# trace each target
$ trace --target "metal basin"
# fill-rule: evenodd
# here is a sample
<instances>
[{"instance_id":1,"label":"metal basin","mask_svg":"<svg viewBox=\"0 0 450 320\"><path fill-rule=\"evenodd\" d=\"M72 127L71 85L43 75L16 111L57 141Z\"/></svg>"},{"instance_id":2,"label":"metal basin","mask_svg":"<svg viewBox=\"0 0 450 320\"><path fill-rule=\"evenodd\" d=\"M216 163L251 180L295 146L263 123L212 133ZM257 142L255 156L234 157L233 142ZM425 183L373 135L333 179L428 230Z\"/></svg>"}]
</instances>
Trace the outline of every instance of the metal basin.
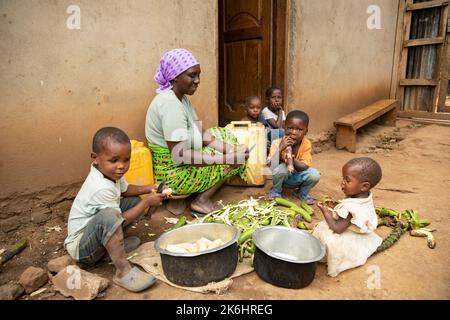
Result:
<instances>
[{"instance_id":1,"label":"metal basin","mask_svg":"<svg viewBox=\"0 0 450 320\"><path fill-rule=\"evenodd\" d=\"M240 235L240 231L233 226L216 223L202 223L187 225L182 227L162 234L155 243L155 250L160 253L161 257L163 271L168 280L178 285L191 287L198 286L202 286L214 281L220 281L229 276L235 271L238 259L237 240ZM166 250L167 245L188 242L193 243L203 237L213 240L220 238L226 243L216 248L198 252L188 253L177 253Z\"/></svg>"},{"instance_id":2,"label":"metal basin","mask_svg":"<svg viewBox=\"0 0 450 320\"><path fill-rule=\"evenodd\" d=\"M255 245L255 251L253 263L255 270L259 277L268 282L277 286L289 288L302 288L308 286L314 279L317 261L321 260L325 254L325 248L320 241L306 231L282 226L267 226L257 229L253 234L253 238Z\"/></svg>"}]
</instances>

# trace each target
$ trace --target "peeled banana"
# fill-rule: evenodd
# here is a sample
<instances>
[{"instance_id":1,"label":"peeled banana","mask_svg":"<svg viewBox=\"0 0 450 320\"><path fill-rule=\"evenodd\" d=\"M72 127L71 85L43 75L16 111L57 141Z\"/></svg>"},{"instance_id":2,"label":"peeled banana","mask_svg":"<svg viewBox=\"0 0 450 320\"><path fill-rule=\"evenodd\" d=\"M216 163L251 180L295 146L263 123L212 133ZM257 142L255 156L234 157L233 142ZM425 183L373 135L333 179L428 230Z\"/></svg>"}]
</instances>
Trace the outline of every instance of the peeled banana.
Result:
<instances>
[{"instance_id":1,"label":"peeled banana","mask_svg":"<svg viewBox=\"0 0 450 320\"><path fill-rule=\"evenodd\" d=\"M422 229L414 229L410 231L410 235L412 236L423 237L427 237L427 244L430 249L434 249L436 246L436 241L434 238L434 237L431 232L435 230L420 228Z\"/></svg>"}]
</instances>

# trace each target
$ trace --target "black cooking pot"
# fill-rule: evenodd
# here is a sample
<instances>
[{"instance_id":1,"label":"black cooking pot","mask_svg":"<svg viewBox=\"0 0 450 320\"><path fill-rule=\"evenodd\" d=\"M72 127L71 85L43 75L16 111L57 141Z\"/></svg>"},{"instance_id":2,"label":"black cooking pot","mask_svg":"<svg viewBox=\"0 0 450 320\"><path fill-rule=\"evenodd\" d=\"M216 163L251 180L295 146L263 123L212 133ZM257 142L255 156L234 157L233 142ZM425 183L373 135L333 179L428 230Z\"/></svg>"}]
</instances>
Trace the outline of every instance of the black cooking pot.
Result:
<instances>
[{"instance_id":1,"label":"black cooking pot","mask_svg":"<svg viewBox=\"0 0 450 320\"><path fill-rule=\"evenodd\" d=\"M303 288L309 285L314 279L316 268L316 263L324 257L325 253L325 247L321 244L319 240L306 231L282 226L267 226L257 229L253 234L253 238L255 245L255 250L253 264L255 270L259 277L265 281L277 286L288 288Z\"/></svg>"},{"instance_id":2,"label":"black cooking pot","mask_svg":"<svg viewBox=\"0 0 450 320\"><path fill-rule=\"evenodd\" d=\"M240 231L233 226L216 223L202 223L187 225L182 227L165 233L160 236L155 243L155 250L160 253L163 271L168 280L178 285L191 287L202 286L212 282L220 281L231 275L235 271L238 259L237 240L240 235ZM166 250L167 245L172 244L187 243L194 243L202 237L212 240L221 239L226 243L216 248L193 253L177 253Z\"/></svg>"}]
</instances>

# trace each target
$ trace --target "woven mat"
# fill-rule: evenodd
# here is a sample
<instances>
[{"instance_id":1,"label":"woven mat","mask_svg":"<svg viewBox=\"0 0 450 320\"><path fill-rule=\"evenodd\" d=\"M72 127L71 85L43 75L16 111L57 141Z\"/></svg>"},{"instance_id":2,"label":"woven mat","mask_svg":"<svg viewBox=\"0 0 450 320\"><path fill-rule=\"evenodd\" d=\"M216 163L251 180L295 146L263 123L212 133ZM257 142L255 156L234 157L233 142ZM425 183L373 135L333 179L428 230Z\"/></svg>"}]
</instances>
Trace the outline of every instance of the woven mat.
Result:
<instances>
[{"instance_id":1,"label":"woven mat","mask_svg":"<svg viewBox=\"0 0 450 320\"><path fill-rule=\"evenodd\" d=\"M199 287L186 287L177 285L169 281L165 276L162 267L160 255L154 248L154 240L143 244L137 248L137 249L130 253L131 258L130 259L131 262L140 266L147 272L151 274L156 278L174 287L190 291L202 293L212 293L221 294L227 291L231 286L233 282L232 279L251 272L254 270L251 264L251 259L244 259L243 263L238 262L235 272L230 276L221 281L208 283L207 285Z\"/></svg>"}]
</instances>

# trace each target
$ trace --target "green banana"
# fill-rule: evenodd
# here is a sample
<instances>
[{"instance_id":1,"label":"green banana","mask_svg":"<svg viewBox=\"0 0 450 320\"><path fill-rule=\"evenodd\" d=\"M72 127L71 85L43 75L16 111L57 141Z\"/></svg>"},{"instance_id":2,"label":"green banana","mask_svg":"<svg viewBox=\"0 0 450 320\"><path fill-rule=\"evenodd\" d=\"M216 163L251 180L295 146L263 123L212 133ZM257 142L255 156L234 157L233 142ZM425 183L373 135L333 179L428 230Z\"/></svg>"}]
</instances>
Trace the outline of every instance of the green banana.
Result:
<instances>
[{"instance_id":1,"label":"green banana","mask_svg":"<svg viewBox=\"0 0 450 320\"><path fill-rule=\"evenodd\" d=\"M300 207L306 211L311 215L314 213L314 209L305 202L301 200Z\"/></svg>"},{"instance_id":2,"label":"green banana","mask_svg":"<svg viewBox=\"0 0 450 320\"><path fill-rule=\"evenodd\" d=\"M310 215L307 211L302 208L299 207L293 203L283 198L278 198L275 198L276 203L283 206L287 207L292 210L301 215L305 221L310 222L312 221L312 219Z\"/></svg>"},{"instance_id":3,"label":"green banana","mask_svg":"<svg viewBox=\"0 0 450 320\"><path fill-rule=\"evenodd\" d=\"M243 243L247 240L251 238L253 233L256 230L254 229L249 229L247 230L241 234L238 240L238 245L242 244Z\"/></svg>"},{"instance_id":4,"label":"green banana","mask_svg":"<svg viewBox=\"0 0 450 320\"><path fill-rule=\"evenodd\" d=\"M397 217L399 213L394 210L382 207L377 207L376 209L376 213L380 216L382 217L386 216Z\"/></svg>"},{"instance_id":5,"label":"green banana","mask_svg":"<svg viewBox=\"0 0 450 320\"><path fill-rule=\"evenodd\" d=\"M181 227L186 224L186 218L187 217L183 216L181 217L180 217L176 224L169 230L173 230L178 228Z\"/></svg>"}]
</instances>

